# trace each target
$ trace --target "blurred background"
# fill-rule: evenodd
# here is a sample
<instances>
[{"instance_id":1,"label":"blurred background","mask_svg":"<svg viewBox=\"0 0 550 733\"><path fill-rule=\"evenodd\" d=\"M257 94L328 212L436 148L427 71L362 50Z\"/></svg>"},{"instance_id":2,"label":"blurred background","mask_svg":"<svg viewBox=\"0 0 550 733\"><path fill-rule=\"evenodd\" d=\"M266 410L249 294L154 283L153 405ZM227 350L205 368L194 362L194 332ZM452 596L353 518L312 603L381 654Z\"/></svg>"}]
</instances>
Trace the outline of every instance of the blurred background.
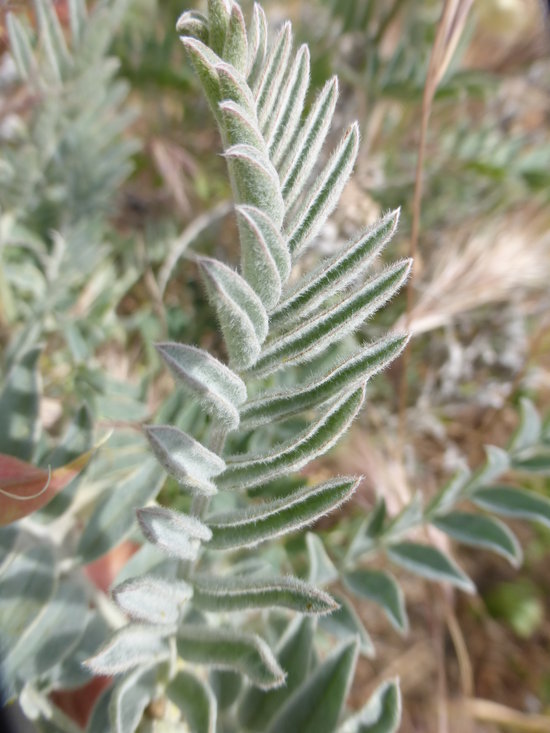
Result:
<instances>
[{"instance_id":1,"label":"blurred background","mask_svg":"<svg viewBox=\"0 0 550 733\"><path fill-rule=\"evenodd\" d=\"M419 492L428 499L458 468L481 464L484 444L505 445L516 425L519 397L529 396L544 416L550 406L550 33L544 4L535 0L479 0L455 3L455 24L441 37L442 0L266 0L264 6L272 25L291 18L297 43L310 44L314 89L336 72L342 84L333 141L357 117L363 139L355 173L311 258L334 251L352 235L390 209L401 207L399 232L383 254L386 262L415 250L415 271L408 290L363 328L362 337L371 340L394 326L413 331L410 353L370 383L367 408L342 445L314 469L317 474L355 471L366 477L352 504L317 528L342 540L380 494L395 514ZM84 401L95 427L132 431L155 415L172 395L172 382L160 365L152 343L165 340L185 341L219 352L221 345L194 267L184 256L190 248L236 263L238 255L228 179L214 122L173 28L182 8L180 0L97 0L79 27L65 0L52 3L69 41L35 31L48 25L29 1L0 0L0 348L4 373L33 343L42 343L40 421L49 439L61 435L70 417ZM480 595L469 597L402 575L412 626L407 638L399 637L372 605L359 610L378 650L375 660L362 659L351 700L358 708L381 680L398 673L404 694L403 732L550 731L550 530L517 526L526 559L520 572L485 552L460 550L459 560L476 584ZM32 54L21 34L8 42L9 12L15 14L39 46ZM550 497L547 461L522 484ZM175 488L167 484L160 500L176 504Z\"/></svg>"}]
</instances>

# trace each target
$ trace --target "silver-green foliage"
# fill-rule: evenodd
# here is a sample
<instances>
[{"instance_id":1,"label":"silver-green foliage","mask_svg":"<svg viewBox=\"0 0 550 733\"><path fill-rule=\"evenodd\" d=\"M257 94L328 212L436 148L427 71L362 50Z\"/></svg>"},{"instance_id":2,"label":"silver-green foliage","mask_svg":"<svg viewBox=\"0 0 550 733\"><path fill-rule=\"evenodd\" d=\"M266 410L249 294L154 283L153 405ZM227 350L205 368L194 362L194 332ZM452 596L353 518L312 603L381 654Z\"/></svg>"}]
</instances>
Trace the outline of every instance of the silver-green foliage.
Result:
<instances>
[{"instance_id":1,"label":"silver-green foliage","mask_svg":"<svg viewBox=\"0 0 550 733\"><path fill-rule=\"evenodd\" d=\"M12 117L12 130L0 130L2 157L0 168L0 308L11 337L5 356L6 362L53 334L61 336L67 348L63 350L56 344L56 356L66 366L67 361L92 372L95 349L106 342L114 331L113 306L140 275L128 256L121 265L114 259L114 245L119 239L107 220L113 214L117 191L132 170L136 141L126 134L135 112L128 103L128 84L118 77L118 63L109 52L128 0L95 3L88 11L85 0L68 1L68 30L61 26L53 0L33 0L37 29L30 28L23 5L15 3L6 20L10 50L21 86L12 90L14 96L21 95L26 103ZM85 288L91 297L81 299Z\"/></svg>"},{"instance_id":2,"label":"silver-green foliage","mask_svg":"<svg viewBox=\"0 0 550 733\"><path fill-rule=\"evenodd\" d=\"M128 93L127 84L115 76L119 65L107 52L128 0L117 0L111 3L101 2L89 14L85 0L72 0L69 4L70 33L67 41L51 0L34 0L38 31L38 44L22 18L10 13L7 18L10 47L19 75L32 95L32 114L21 123L22 129L6 148L2 170L3 208L24 207L25 222L41 222L43 227L62 230L112 210L113 195L132 169L131 156L136 149L135 142L121 136L135 115L124 103Z\"/></svg>"},{"instance_id":3,"label":"silver-green foliage","mask_svg":"<svg viewBox=\"0 0 550 733\"><path fill-rule=\"evenodd\" d=\"M518 475L537 472L547 476L550 471L550 432L548 423L543 424L530 400L522 400L519 425L506 450L493 446L486 446L486 463L476 471L461 470L428 502L424 503L418 494L397 516L390 519L386 516L386 505L383 497L355 534L340 568L342 582L355 597L372 601L380 605L392 625L402 633L408 630L408 621L402 592L394 577L386 570L372 570L363 566L375 553L385 553L388 560L400 567L427 579L443 582L470 593L476 591L473 582L447 553L430 544L407 540L406 536L423 527L433 526L455 541L471 547L489 550L503 557L516 568L522 561L522 550L518 540L510 528L494 515L517 519L524 519L550 526L550 500L546 497L525 489L515 483L496 483L512 474L516 480ZM457 507L470 504L468 511ZM483 512L472 511L472 504Z\"/></svg>"},{"instance_id":4,"label":"silver-green foliage","mask_svg":"<svg viewBox=\"0 0 550 733\"><path fill-rule=\"evenodd\" d=\"M212 258L195 258L225 343L228 367L209 353L184 344L164 343L157 348L184 392L211 417L208 446L174 425L154 425L145 430L152 451L165 469L193 499L190 514L152 505L139 510L138 519L146 538L176 564L179 586L164 593L163 580L149 575L128 580L112 591L116 602L138 623L122 628L87 664L94 672L132 675L156 665L176 670L180 661L243 675L249 686L239 705L242 720L255 718L252 730L305 730L332 733L339 723L360 643L352 635L311 675L304 669L294 676L293 649L278 648L279 661L265 639L245 627L256 609L289 609L314 618L332 613L340 604L313 583L284 575L229 571L225 567L232 551L256 546L309 524L350 498L359 478L339 477L321 484L277 492L276 485L332 447L349 427L364 403L366 382L400 353L408 338L392 334L374 343L362 345L340 362L327 358L328 350L355 331L396 293L408 276L410 261L401 261L369 277L365 272L396 229L398 213L391 213L313 270L290 280L290 274L335 207L356 159L359 142L358 126L352 123L322 165L337 98L337 80L329 81L308 109L309 53L305 45L293 53L291 28L287 22L271 41L263 9L256 4L248 29L239 5L231 0L210 0L208 18L194 11L182 14L177 27L218 123L235 200L242 261L238 270ZM186 672L169 683L185 715L197 721L197 731L215 731L216 701L203 682ZM272 446L241 454L232 450L239 437L302 412L310 416L309 425ZM281 389L279 378L316 359L315 378L299 378L292 389ZM277 706L262 702L263 715L246 713L254 687L279 696ZM111 698L112 724L115 731L134 731L137 721L119 715L116 691ZM311 624L302 649L307 660L313 649ZM290 626L288 634L300 634L300 627Z\"/></svg>"},{"instance_id":5,"label":"silver-green foliage","mask_svg":"<svg viewBox=\"0 0 550 733\"><path fill-rule=\"evenodd\" d=\"M337 80L330 80L306 110L309 55L305 46L294 53L288 24L269 44L264 12L256 5L248 30L236 2L210 0L209 20L194 12L183 14L178 26L218 122L235 197L241 252L240 271L205 256L196 260L226 343L229 366L205 351L185 344L163 343L157 348L180 387L163 408L159 423L145 429L153 456L143 456L143 438L114 436L110 446L118 454L113 468L108 455L99 455L87 476L83 495L74 484L65 502L51 502L47 514L56 520L55 531L45 532L39 516L0 531L0 647L9 697L19 694L26 713L42 720L45 729L75 730L75 726L48 702L50 691L83 685L93 673L123 675L97 702L87 733L150 731L310 731L317 733L395 733L400 721L400 696L396 680L383 684L361 710L348 718L342 713L358 655L373 656L373 643L347 597L327 592L337 579L349 594L379 604L394 628L404 633L408 624L403 594L394 575L367 567L374 552L384 552L388 560L409 571L471 592L473 583L449 555L408 535L429 523L457 541L495 551L516 565L522 559L519 544L510 530L493 513L550 523L550 501L502 481L508 471L550 472L550 433L528 401L523 404L521 424L507 451L489 447L487 464L475 473L461 472L426 506L418 495L397 517L388 518L382 498L343 552L314 534L306 534L310 571L307 580L275 572L263 553L270 540L300 530L346 501L358 487L358 476L340 476L316 485L290 475L333 446L361 409L367 381L401 352L407 337L393 334L334 359L331 349L392 296L406 276L410 263L402 261L370 277L365 273L396 228L397 214L391 213L310 271L299 261L334 206L353 164L358 142L353 124L323 168L319 161L336 104ZM91 423L84 407L57 450L49 453L39 441L37 349L32 347L15 357L0 396L0 451L53 469L85 450L91 444ZM137 520L147 540L119 576L112 594L118 609L84 581L78 567L109 551L135 528L135 507ZM151 504L163 480L161 465L190 499L191 511L183 512ZM43 48L64 69L65 47L53 25ZM170 718L140 721L150 701L164 697ZM83 3L71 0L72 34L83 31ZM319 660L317 634L341 642ZM174 406L182 396L189 407L183 417ZM20 64L32 63L23 41ZM251 451L242 455L235 446L249 444ZM124 400L122 417L127 418L131 401ZM115 631L105 644L107 622ZM11 33L20 39L20 27L12 24ZM122 612L133 621L124 626ZM211 434L203 445L206 424Z\"/></svg>"}]
</instances>

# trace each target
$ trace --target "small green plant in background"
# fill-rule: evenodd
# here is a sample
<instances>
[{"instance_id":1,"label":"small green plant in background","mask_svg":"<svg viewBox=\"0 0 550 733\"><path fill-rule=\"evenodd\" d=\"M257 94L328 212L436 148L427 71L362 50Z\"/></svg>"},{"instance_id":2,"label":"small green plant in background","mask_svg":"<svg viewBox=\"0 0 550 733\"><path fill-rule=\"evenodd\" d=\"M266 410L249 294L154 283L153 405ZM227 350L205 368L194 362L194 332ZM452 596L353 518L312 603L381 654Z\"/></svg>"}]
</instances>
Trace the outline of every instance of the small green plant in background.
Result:
<instances>
[{"instance_id":1,"label":"small green plant in background","mask_svg":"<svg viewBox=\"0 0 550 733\"><path fill-rule=\"evenodd\" d=\"M100 698L87 725L88 733L238 732L391 733L399 728L400 696L397 680L388 680L354 713L345 707L359 656L372 657L377 650L351 602L358 598L378 604L395 630L405 634L409 625L402 590L391 572L371 566L375 554L421 577L473 592L473 582L447 552L430 542L432 526L459 542L497 552L517 566L522 552L514 533L494 514L550 523L550 501L500 479L511 471L547 471L550 434L530 402L523 402L521 423L507 450L488 447L486 464L473 472L462 470L428 503L419 494L396 516L388 516L385 498L350 532L306 533L307 569L285 550L286 536L300 531L350 499L360 482L359 476L336 476L317 484L298 472L337 443L364 406L366 382L402 352L408 336L392 333L371 343L359 343L355 332L397 293L411 269L407 259L376 269L374 260L395 233L399 213L391 212L314 266L305 257L335 206L354 166L360 142L356 123L350 126L329 156L326 148L339 90L336 77L327 82L314 100L309 98L309 52L306 45L293 50L290 24L271 34L263 9L256 4L247 27L240 6L231 0L209 0L207 16L191 10L180 16L178 31L217 121L233 193L240 250L239 269L212 257L187 254L198 269L223 339L224 357L189 344L164 341L156 346L177 385L145 430L149 453L140 434L118 430L92 463L91 469L37 514L0 531L0 636L8 694L41 729L74 732L78 727L52 703L51 692L81 685L96 674L116 677ZM80 412L74 430L50 453L38 439L39 384L35 352L21 352L4 382L2 397L3 452L50 470L91 449L91 427ZM110 599L90 583L82 568L129 535L142 546L118 576ZM140 390L129 390L119 410L141 422ZM169 476L173 506L155 501L164 480L163 468ZM50 40L60 35L52 15ZM74 2L74 25L84 5ZM12 33L22 44L20 28L12 23Z\"/></svg>"}]
</instances>

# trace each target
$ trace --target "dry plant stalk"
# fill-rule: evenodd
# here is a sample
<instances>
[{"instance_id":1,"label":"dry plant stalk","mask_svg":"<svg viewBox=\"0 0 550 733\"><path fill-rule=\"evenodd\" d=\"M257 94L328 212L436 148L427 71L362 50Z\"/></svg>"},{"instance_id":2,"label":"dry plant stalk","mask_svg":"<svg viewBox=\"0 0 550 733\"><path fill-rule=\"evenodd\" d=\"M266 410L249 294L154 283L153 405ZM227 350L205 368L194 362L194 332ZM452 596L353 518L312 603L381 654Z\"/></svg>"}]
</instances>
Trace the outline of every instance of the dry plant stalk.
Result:
<instances>
[{"instance_id":1,"label":"dry plant stalk","mask_svg":"<svg viewBox=\"0 0 550 733\"><path fill-rule=\"evenodd\" d=\"M429 62L422 104L420 136L415 179L412 219L412 229L409 250L409 255L414 262L407 288L406 324L408 328L413 303L415 274L421 269L418 246L423 184L422 178L428 125L435 93L448 67L464 29L467 18L474 0L446 0L438 26ZM404 350L399 395L399 419L400 445L403 446L405 433L405 412L407 400L407 375L410 356L410 344Z\"/></svg>"},{"instance_id":2,"label":"dry plant stalk","mask_svg":"<svg viewBox=\"0 0 550 733\"><path fill-rule=\"evenodd\" d=\"M412 334L418 335L449 324L456 316L483 305L506 301L522 292L545 287L550 274L545 255L550 242L546 213L531 209L511 214L472 235L459 232L436 257L429 275L429 281L422 285L420 297L409 313L396 324L396 328L405 328L405 323Z\"/></svg>"}]
</instances>

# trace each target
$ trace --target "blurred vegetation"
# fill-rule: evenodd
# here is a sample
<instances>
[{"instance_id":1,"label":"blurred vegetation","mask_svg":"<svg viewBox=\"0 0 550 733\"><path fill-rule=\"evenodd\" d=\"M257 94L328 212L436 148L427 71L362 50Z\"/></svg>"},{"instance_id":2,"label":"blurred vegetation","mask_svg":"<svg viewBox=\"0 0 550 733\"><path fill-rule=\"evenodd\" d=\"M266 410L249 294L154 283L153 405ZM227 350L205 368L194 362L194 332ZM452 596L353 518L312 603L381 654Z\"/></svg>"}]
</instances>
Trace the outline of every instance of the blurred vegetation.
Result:
<instances>
[{"instance_id":1,"label":"blurred vegetation","mask_svg":"<svg viewBox=\"0 0 550 733\"><path fill-rule=\"evenodd\" d=\"M109 499L106 477L132 476L144 448L134 429L163 410L200 436L205 420L170 395L171 383L161 369L152 342L169 339L219 350L214 321L192 263L184 258L188 247L235 263L235 225L226 208L229 186L213 122L173 28L182 6L173 0L97 0L80 25L70 24L64 0L54 4L64 32L60 37L52 17L37 16L31 4L14 5L12 19L2 18L0 73L0 342L2 375L40 344L39 371L44 384L37 418L45 431L34 458L46 457L45 447L60 436L83 403L97 432L116 427L109 454L100 453L89 472L83 520ZM407 316L404 295L395 300L384 319L409 324L414 334L409 373L404 445L397 447L399 363L369 386L369 407L347 442L329 461L365 475L364 485L351 510L321 528L336 546L382 494L392 516L420 489L429 499L452 470L480 462L482 444L505 445L516 423L518 399L528 395L544 414L550 405L550 323L548 319L550 263L550 39L535 1L478 0L434 99L427 142L420 240L412 310ZM362 148L355 176L318 248L329 252L386 209L402 206L400 231L385 257L408 253L423 90L441 4L435 0L310 0L306 3L270 1L265 9L273 19L292 16L298 40L310 43L313 81L319 87L332 72L341 78L341 126L358 116L362 130ZM449 697L457 697L461 683L450 616L467 632L473 693L522 710L550 710L548 669L524 663L536 646L550 649L550 536L542 531L522 536L527 561L519 579L500 562L464 552L466 566L480 588L481 601L452 601L440 595L432 606L419 582L404 584L412 606L412 638L399 643L375 618L373 630L381 650L376 662L363 661L361 684L370 688L373 679L427 639L433 654L423 683L415 680L415 664L401 672L407 712L402 731L432 730L437 703L432 690L447 675ZM274 565L299 568L306 556L302 538L281 548ZM528 487L550 498L547 449ZM169 481L160 494L160 502L180 507ZM375 319L363 334L371 340L386 324ZM44 516L61 516L68 506L61 501ZM485 649L484 638L501 640L500 649ZM141 481L162 485L161 478L143 474ZM49 44L61 44L62 67ZM10 49L6 41L9 26L18 44ZM519 667L517 684L510 681L513 667Z\"/></svg>"}]
</instances>

